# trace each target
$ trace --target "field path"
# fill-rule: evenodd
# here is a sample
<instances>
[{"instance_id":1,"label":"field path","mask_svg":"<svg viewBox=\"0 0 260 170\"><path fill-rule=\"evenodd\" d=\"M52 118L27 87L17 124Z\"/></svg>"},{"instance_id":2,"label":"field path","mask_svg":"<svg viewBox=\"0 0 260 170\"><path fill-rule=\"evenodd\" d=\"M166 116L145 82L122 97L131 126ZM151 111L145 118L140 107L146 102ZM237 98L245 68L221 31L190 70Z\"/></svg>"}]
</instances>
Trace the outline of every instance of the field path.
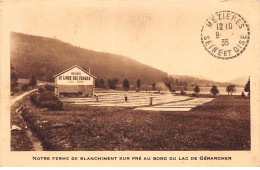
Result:
<instances>
[{"instance_id":1,"label":"field path","mask_svg":"<svg viewBox=\"0 0 260 170\"><path fill-rule=\"evenodd\" d=\"M18 118L23 120L24 122L24 126L17 127L21 129L20 130L24 131L26 135L31 142L33 150L34 151L41 151L43 150L42 143L36 135L37 134L34 134L30 127L21 115L22 111L21 112L22 105L15 110L16 114L18 114ZM10 106L14 105L17 102L22 99L26 96L35 91L37 91L37 89L32 89L34 90L31 90L22 94L11 99L10 104ZM13 123L12 126L13 128ZM16 105L15 107L17 107Z\"/></svg>"},{"instance_id":2,"label":"field path","mask_svg":"<svg viewBox=\"0 0 260 170\"><path fill-rule=\"evenodd\" d=\"M33 89L33 90L26 92L20 95L15 97L12 99L11 98L10 105L11 106L15 103L20 100L27 95L37 90L38 89Z\"/></svg>"}]
</instances>

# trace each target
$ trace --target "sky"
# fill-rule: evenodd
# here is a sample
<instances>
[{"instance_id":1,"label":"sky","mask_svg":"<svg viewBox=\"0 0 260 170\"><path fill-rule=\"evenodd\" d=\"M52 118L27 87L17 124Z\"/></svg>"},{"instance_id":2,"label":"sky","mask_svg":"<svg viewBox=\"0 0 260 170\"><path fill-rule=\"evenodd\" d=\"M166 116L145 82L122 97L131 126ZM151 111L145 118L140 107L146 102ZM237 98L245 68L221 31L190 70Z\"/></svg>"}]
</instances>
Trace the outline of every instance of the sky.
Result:
<instances>
[{"instance_id":1,"label":"sky","mask_svg":"<svg viewBox=\"0 0 260 170\"><path fill-rule=\"evenodd\" d=\"M92 50L123 55L166 72L169 74L180 75L198 76L218 81L226 81L250 75L251 67L254 61L254 45L249 45L242 55L230 60L223 60L215 58L206 52L200 41L200 35L201 29L207 18L216 12L225 9L230 5L230 8L238 12L252 25L255 23L254 12L248 13L247 9L252 8L252 4L244 3L236 4L230 4L233 2L217 2L212 0L204 1L206 0L197 1L193 0L173 1L164 0L158 1L153 0L131 1L124 0L120 1L111 0L85 1L78 0L75 4L65 0L52 2L48 0L37 1L24 0L26 1L13 1L14 3L6 4L6 20L8 20L6 24L10 31L19 32L27 34L56 38L62 41L67 42L73 45ZM251 44L255 42L254 37L249 40Z\"/></svg>"}]
</instances>

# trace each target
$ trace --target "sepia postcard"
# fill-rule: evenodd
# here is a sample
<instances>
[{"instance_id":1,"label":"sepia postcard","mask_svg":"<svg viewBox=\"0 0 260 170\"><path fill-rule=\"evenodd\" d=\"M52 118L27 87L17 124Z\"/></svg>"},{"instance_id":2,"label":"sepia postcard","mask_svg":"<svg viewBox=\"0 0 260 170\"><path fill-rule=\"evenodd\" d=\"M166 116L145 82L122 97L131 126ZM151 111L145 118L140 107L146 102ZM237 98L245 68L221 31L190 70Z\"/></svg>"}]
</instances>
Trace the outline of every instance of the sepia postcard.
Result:
<instances>
[{"instance_id":1,"label":"sepia postcard","mask_svg":"<svg viewBox=\"0 0 260 170\"><path fill-rule=\"evenodd\" d=\"M1 0L0 5L0 66L0 95L1 99L0 112L0 166L67 167L101 167L181 167L215 167L260 166L260 0L22 0Z\"/></svg>"}]
</instances>

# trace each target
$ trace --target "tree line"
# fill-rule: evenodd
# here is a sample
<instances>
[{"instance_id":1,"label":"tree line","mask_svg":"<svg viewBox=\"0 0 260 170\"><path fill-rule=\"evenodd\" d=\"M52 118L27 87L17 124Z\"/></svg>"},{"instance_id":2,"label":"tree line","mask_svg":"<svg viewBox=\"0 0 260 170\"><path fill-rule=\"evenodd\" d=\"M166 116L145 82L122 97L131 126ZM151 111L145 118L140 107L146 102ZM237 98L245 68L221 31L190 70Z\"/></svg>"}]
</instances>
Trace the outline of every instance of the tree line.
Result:
<instances>
[{"instance_id":1,"label":"tree line","mask_svg":"<svg viewBox=\"0 0 260 170\"><path fill-rule=\"evenodd\" d=\"M168 91L174 92L177 90L182 90L180 89L187 90L188 86L188 84L187 82L176 79L175 80L171 78L169 80L171 81L167 81L166 79L162 81L166 84L164 85L170 90ZM95 82L95 87L100 88L107 89L105 88L112 89L117 89L117 87L119 84L119 79L117 78L111 78L107 80L107 82L106 84L104 79L96 79ZM126 77L122 82L122 83L124 90L129 90L130 86L130 82ZM136 86L136 90L140 90L142 83L140 79L137 79L135 84ZM155 82L151 84L152 90L159 90L159 87L156 82Z\"/></svg>"},{"instance_id":2,"label":"tree line","mask_svg":"<svg viewBox=\"0 0 260 170\"><path fill-rule=\"evenodd\" d=\"M119 79L117 78L111 78L113 79L108 79L107 81L107 85L109 89L117 89L117 86L119 82ZM106 87L104 79L96 79L95 82L95 87L97 88L101 88L105 89ZM128 79L126 78L125 78L122 83L122 84L124 88L124 90L128 91L130 87L130 83ZM137 78L136 85L137 90L139 90L141 86L141 81L142 80L138 79Z\"/></svg>"},{"instance_id":3,"label":"tree line","mask_svg":"<svg viewBox=\"0 0 260 170\"><path fill-rule=\"evenodd\" d=\"M246 96L244 92L248 92L248 97L250 97L250 77L244 87L244 91L242 91L241 96L244 98L246 98ZM233 92L236 92L236 86L234 85L228 85L226 88L226 93L227 91L228 95L232 95ZM216 85L213 85L211 89L210 88L211 95L212 93L214 97L215 96L220 93L219 92L219 91ZM198 96L197 95L200 91L200 87L196 85L194 89L194 94L195 92L194 96Z\"/></svg>"},{"instance_id":4,"label":"tree line","mask_svg":"<svg viewBox=\"0 0 260 170\"><path fill-rule=\"evenodd\" d=\"M177 79L169 78L171 79L164 79L164 83L166 88L171 92L175 92L177 88L179 91L180 89L182 95L186 94L185 91L186 89L187 91L188 83L184 81L180 81ZM20 90L18 86L19 85L18 80L18 75L13 65L11 63L11 79L10 84L12 93L13 92L17 92ZM33 87L37 85L37 81L35 76L33 75L32 75L29 80L28 84L26 83L21 86L21 90L26 91L29 87ZM119 82L118 78L107 79L107 85L109 89L117 89L117 86ZM241 95L243 98L247 98L244 92L248 92L248 97L250 97L250 79L249 77L248 81L244 87L244 90ZM106 88L105 80L103 79L96 79L95 82L95 87L100 88ZM232 93L236 92L236 86L232 84L226 87L226 91L228 95L232 95ZM124 90L128 91L130 87L130 83L128 79L126 78L125 78L122 83ZM215 96L220 93L216 85L213 85L210 90L210 93L214 95ZM136 91L139 91L142 85L141 79L137 79L136 82ZM200 87L196 84L193 90L194 90L194 96L198 96L198 94L200 91ZM151 86L153 91L154 90L161 90L159 89L161 88L157 87L157 83L153 82Z\"/></svg>"},{"instance_id":5,"label":"tree line","mask_svg":"<svg viewBox=\"0 0 260 170\"><path fill-rule=\"evenodd\" d=\"M177 78L174 82L173 79L167 80L169 81L164 80L165 87L171 92L174 92L178 90L182 91L179 93L183 95L184 95L186 90L187 90L188 84L188 83L184 81L179 81ZM119 80L118 78L114 78L112 79L108 79L107 84L108 88L111 89L117 89L117 85L119 84ZM96 79L95 82L95 87L100 88L106 88L106 85L104 79ZM232 95L235 91L236 93L236 86L232 84L226 87L226 93L227 91L228 95ZM249 79L244 88L244 90L241 95L243 96L241 97L246 97L244 93L244 92L248 92L248 96L250 96L250 79ZM128 79L126 78L125 78L122 83L124 90L128 91L130 87L130 83ZM215 85L213 85L210 90L210 93L214 96L215 96L220 93L219 92L218 87ZM199 87L196 83L194 86L195 86L193 90L195 92L191 95L195 96L198 96L198 94L200 91L200 85ZM141 80L139 79L137 79L136 84L136 91L139 91L142 85ZM155 82L151 84L152 90L160 90L159 86Z\"/></svg>"},{"instance_id":6,"label":"tree line","mask_svg":"<svg viewBox=\"0 0 260 170\"><path fill-rule=\"evenodd\" d=\"M25 91L30 87L32 87L32 88L37 85L37 81L35 76L33 74L30 78L28 83L21 84L23 85L20 87L19 88L18 75L13 65L11 63L11 69L10 82L11 92L19 92L20 90Z\"/></svg>"}]
</instances>

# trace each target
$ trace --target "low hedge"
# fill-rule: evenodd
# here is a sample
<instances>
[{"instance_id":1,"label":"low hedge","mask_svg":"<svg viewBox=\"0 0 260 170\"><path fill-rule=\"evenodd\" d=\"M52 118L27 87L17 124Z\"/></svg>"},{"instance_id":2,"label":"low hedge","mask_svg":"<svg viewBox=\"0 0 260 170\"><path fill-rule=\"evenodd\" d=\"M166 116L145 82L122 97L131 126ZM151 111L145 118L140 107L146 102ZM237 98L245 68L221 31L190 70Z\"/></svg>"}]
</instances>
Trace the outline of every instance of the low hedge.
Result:
<instances>
[{"instance_id":1,"label":"low hedge","mask_svg":"<svg viewBox=\"0 0 260 170\"><path fill-rule=\"evenodd\" d=\"M30 99L33 104L38 107L47 108L50 110L62 110L62 106L63 104L59 99L54 93L49 91L44 91L46 92L38 93L33 93L30 95Z\"/></svg>"},{"instance_id":2,"label":"low hedge","mask_svg":"<svg viewBox=\"0 0 260 170\"><path fill-rule=\"evenodd\" d=\"M45 89L48 91L54 92L55 91L55 87L56 86L47 84L46 86L45 84Z\"/></svg>"}]
</instances>

